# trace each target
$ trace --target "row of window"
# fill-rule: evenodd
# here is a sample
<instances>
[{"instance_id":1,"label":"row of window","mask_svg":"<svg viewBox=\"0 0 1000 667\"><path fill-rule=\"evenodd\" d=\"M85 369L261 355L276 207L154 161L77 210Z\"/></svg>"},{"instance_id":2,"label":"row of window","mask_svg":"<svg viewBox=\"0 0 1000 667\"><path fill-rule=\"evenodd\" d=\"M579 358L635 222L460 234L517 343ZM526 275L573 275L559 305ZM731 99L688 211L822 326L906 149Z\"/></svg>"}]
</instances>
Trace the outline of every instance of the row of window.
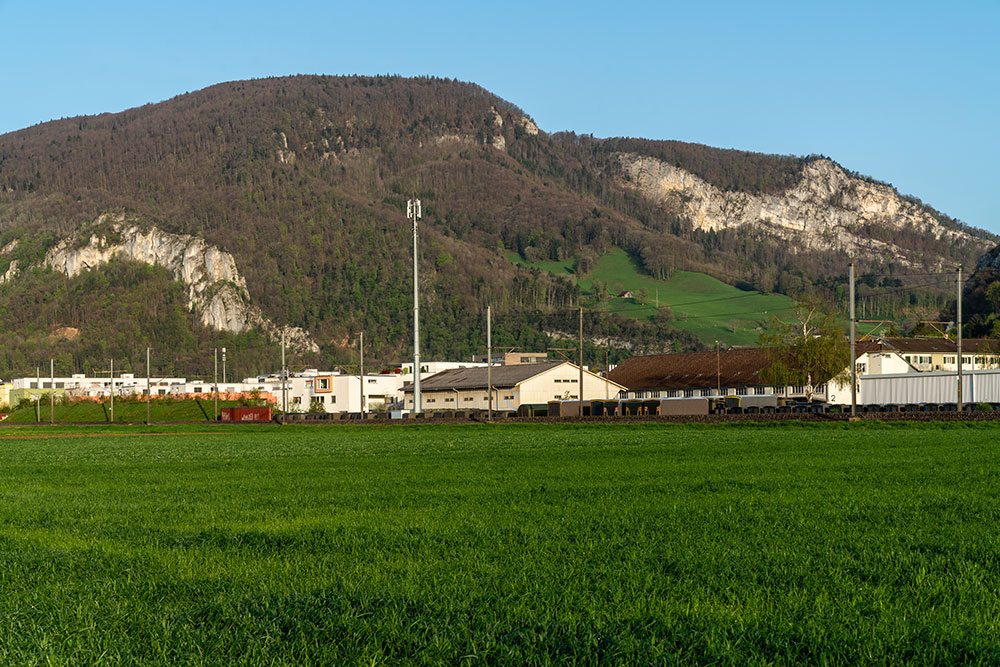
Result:
<instances>
[{"instance_id":1,"label":"row of window","mask_svg":"<svg viewBox=\"0 0 1000 667\"><path fill-rule=\"evenodd\" d=\"M664 398L697 397L720 396L719 391L713 387L704 389L665 390L649 391L638 391L634 392L636 398ZM770 393L766 386L753 386L749 387L726 388L723 391L723 395L736 395L740 396L751 395L764 395ZM793 396L805 393L805 385L794 385L786 388L784 395ZM826 388L824 384L816 386L817 393L823 393ZM776 395L782 395L782 388L772 390Z\"/></svg>"},{"instance_id":2,"label":"row of window","mask_svg":"<svg viewBox=\"0 0 1000 667\"><path fill-rule=\"evenodd\" d=\"M455 397L445 397L442 402L449 403L455 403ZM463 397L463 402L473 402L477 398L472 396ZM436 403L438 399L429 397L423 400L426 403ZM503 400L514 400L514 395L502 395ZM489 399L487 395L483 395L481 400L487 403Z\"/></svg>"},{"instance_id":3,"label":"row of window","mask_svg":"<svg viewBox=\"0 0 1000 667\"><path fill-rule=\"evenodd\" d=\"M962 355L963 364L972 364L974 358L977 365L997 364L1000 359L994 356L984 356ZM904 359L909 363L922 364L928 364L932 363L932 357L919 355L904 355ZM955 364L957 355L947 355L943 357L943 364Z\"/></svg>"}]
</instances>

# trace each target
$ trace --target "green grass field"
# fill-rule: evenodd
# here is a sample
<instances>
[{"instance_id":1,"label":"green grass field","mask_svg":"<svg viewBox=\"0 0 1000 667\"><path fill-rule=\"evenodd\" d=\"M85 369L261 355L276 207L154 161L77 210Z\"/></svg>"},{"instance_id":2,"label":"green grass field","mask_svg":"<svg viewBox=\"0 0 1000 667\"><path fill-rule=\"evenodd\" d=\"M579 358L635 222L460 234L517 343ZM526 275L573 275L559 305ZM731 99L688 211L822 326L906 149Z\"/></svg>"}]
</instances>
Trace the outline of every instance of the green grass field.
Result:
<instances>
[{"instance_id":1,"label":"green grass field","mask_svg":"<svg viewBox=\"0 0 1000 667\"><path fill-rule=\"evenodd\" d=\"M877 425L691 426L651 425L531 425L279 427L180 427L168 435L140 435L155 428L126 428L8 427L0 431L0 665L591 664L997 664L1000 659L999 427L988 425Z\"/></svg>"},{"instance_id":2,"label":"green grass field","mask_svg":"<svg viewBox=\"0 0 1000 667\"><path fill-rule=\"evenodd\" d=\"M667 280L658 280L645 273L625 251L617 248L597 259L593 269L579 281L584 294L591 297L588 307L642 319L653 318L659 306L669 306L675 317L673 326L691 333L708 343L717 340L726 345L756 345L761 329L767 326L770 315L787 316L795 304L791 298L783 295L744 291L701 273L677 271ZM573 269L574 261L528 263L515 253L507 252L510 261L558 275L575 276ZM594 280L613 287L613 296L600 301L594 299ZM619 294L627 290L633 292L633 297L619 298ZM646 297L643 303L638 297L640 290L645 290Z\"/></svg>"},{"instance_id":3,"label":"green grass field","mask_svg":"<svg viewBox=\"0 0 1000 667\"><path fill-rule=\"evenodd\" d=\"M575 275L575 258L569 258L562 261L545 261L529 262L522 258L518 253L510 251L505 251L504 255L510 262L518 266L537 269L558 275Z\"/></svg>"},{"instance_id":4,"label":"green grass field","mask_svg":"<svg viewBox=\"0 0 1000 667\"><path fill-rule=\"evenodd\" d=\"M153 422L186 421L210 421L214 416L214 402L210 400L155 400L150 403L149 414ZM60 405L58 398L54 408L54 418L56 422L111 422L110 404L107 400L103 403L83 401ZM146 403L141 400L116 400L114 407L114 422L130 423L145 422L147 415ZM33 406L12 411L5 421L12 423L36 423L39 419L43 423L49 423L53 413L52 407L44 396L38 408ZM218 401L219 409L237 406L237 401Z\"/></svg>"}]
</instances>

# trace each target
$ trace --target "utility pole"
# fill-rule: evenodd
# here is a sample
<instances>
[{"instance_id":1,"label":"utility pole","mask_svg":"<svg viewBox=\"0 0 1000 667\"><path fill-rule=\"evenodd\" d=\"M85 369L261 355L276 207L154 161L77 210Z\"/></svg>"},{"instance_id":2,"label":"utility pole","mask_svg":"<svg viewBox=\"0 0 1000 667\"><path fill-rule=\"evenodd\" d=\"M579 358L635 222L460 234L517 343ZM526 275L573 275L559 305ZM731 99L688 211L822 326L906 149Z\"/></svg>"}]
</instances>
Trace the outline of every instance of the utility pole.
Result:
<instances>
[{"instance_id":1,"label":"utility pole","mask_svg":"<svg viewBox=\"0 0 1000 667\"><path fill-rule=\"evenodd\" d=\"M151 425L151 418L150 403L151 397L150 374L150 348L147 346L146 355L146 399L147 415L146 424Z\"/></svg>"},{"instance_id":2,"label":"utility pole","mask_svg":"<svg viewBox=\"0 0 1000 667\"><path fill-rule=\"evenodd\" d=\"M409 199L407 203L407 219L412 220L413 246L413 300L414 322L414 350L413 354L414 378L414 396L413 413L420 413L421 409L420 374L419 319L419 293L418 270L418 222L421 218L421 203L419 199Z\"/></svg>"},{"instance_id":3,"label":"utility pole","mask_svg":"<svg viewBox=\"0 0 1000 667\"><path fill-rule=\"evenodd\" d=\"M857 390L857 370L855 341L856 337L855 300L855 282L854 263L849 263L850 317L850 357L851 379L851 419L856 418Z\"/></svg>"},{"instance_id":4,"label":"utility pole","mask_svg":"<svg viewBox=\"0 0 1000 667\"><path fill-rule=\"evenodd\" d=\"M957 348L957 411L963 412L963 394L962 343L962 267L960 264L957 269L956 288L957 297L956 306Z\"/></svg>"},{"instance_id":5,"label":"utility pole","mask_svg":"<svg viewBox=\"0 0 1000 667\"><path fill-rule=\"evenodd\" d=\"M54 360L50 358L50 425L54 425L54 391L55 387L54 376Z\"/></svg>"},{"instance_id":6,"label":"utility pole","mask_svg":"<svg viewBox=\"0 0 1000 667\"><path fill-rule=\"evenodd\" d=\"M214 406L213 421L218 421L218 402L219 398L218 377L218 348L214 348L214 375L213 379L214 387Z\"/></svg>"},{"instance_id":7,"label":"utility pole","mask_svg":"<svg viewBox=\"0 0 1000 667\"><path fill-rule=\"evenodd\" d=\"M41 392L40 371L40 367L36 366L36 386L37 390L36 397L36 423L40 423L40 398Z\"/></svg>"},{"instance_id":8,"label":"utility pole","mask_svg":"<svg viewBox=\"0 0 1000 667\"><path fill-rule=\"evenodd\" d=\"M583 417L583 398L584 394L583 389L584 381L583 358L583 309L581 305L579 309L579 393L578 391L579 416Z\"/></svg>"},{"instance_id":9,"label":"utility pole","mask_svg":"<svg viewBox=\"0 0 1000 667\"><path fill-rule=\"evenodd\" d=\"M221 347L222 355L222 368L223 384L227 384L226 363L226 347Z\"/></svg>"},{"instance_id":10,"label":"utility pole","mask_svg":"<svg viewBox=\"0 0 1000 667\"><path fill-rule=\"evenodd\" d=\"M114 420L114 367L113 358L110 362L110 420L113 424Z\"/></svg>"},{"instance_id":11,"label":"utility pole","mask_svg":"<svg viewBox=\"0 0 1000 667\"><path fill-rule=\"evenodd\" d=\"M360 334L359 350L360 354L359 374L360 388L360 408L362 419L365 417L365 399L364 376L364 334L363 330Z\"/></svg>"},{"instance_id":12,"label":"utility pole","mask_svg":"<svg viewBox=\"0 0 1000 667\"><path fill-rule=\"evenodd\" d=\"M281 348L281 379L282 401L282 418L281 422L285 423L287 412L286 370L285 343L285 331L283 327L282 331Z\"/></svg>"},{"instance_id":13,"label":"utility pole","mask_svg":"<svg viewBox=\"0 0 1000 667\"><path fill-rule=\"evenodd\" d=\"M610 373L609 362L609 351L606 347L605 354L605 379L607 380L608 374ZM608 400L609 398L609 382L605 381L604 385L605 387L605 399Z\"/></svg>"},{"instance_id":14,"label":"utility pole","mask_svg":"<svg viewBox=\"0 0 1000 667\"><path fill-rule=\"evenodd\" d=\"M487 361L488 367L487 374L488 396L488 421L492 422L493 416L493 399L492 376L492 352L491 329L491 306L487 305Z\"/></svg>"},{"instance_id":15,"label":"utility pole","mask_svg":"<svg viewBox=\"0 0 1000 667\"><path fill-rule=\"evenodd\" d=\"M717 363L717 395L721 397L721 359L720 342L716 339Z\"/></svg>"}]
</instances>

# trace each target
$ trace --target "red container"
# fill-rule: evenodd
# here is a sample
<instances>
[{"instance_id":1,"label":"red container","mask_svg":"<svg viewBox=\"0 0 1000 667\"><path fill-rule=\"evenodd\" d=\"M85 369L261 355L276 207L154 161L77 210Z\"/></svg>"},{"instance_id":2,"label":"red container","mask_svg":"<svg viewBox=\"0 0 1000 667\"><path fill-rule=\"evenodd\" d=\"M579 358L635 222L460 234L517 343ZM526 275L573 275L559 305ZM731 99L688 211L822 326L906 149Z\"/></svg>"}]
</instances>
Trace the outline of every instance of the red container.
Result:
<instances>
[{"instance_id":1,"label":"red container","mask_svg":"<svg viewBox=\"0 0 1000 667\"><path fill-rule=\"evenodd\" d=\"M271 407L234 407L221 409L221 421L271 421Z\"/></svg>"}]
</instances>

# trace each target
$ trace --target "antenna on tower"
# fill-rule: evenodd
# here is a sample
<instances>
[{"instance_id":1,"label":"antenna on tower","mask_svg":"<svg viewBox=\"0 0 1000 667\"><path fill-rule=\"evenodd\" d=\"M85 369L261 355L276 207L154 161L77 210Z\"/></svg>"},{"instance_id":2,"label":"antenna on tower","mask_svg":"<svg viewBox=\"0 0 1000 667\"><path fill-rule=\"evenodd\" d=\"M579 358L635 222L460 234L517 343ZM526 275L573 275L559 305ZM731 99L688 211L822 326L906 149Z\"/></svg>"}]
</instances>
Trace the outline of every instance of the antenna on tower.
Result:
<instances>
[{"instance_id":1,"label":"antenna on tower","mask_svg":"<svg viewBox=\"0 0 1000 667\"><path fill-rule=\"evenodd\" d=\"M419 199L408 199L407 204L407 219L413 221L413 299L414 321L414 355L413 359L414 385L414 394L413 413L419 413L421 409L420 380L419 318L418 256L418 222L421 218L421 203Z\"/></svg>"}]
</instances>

